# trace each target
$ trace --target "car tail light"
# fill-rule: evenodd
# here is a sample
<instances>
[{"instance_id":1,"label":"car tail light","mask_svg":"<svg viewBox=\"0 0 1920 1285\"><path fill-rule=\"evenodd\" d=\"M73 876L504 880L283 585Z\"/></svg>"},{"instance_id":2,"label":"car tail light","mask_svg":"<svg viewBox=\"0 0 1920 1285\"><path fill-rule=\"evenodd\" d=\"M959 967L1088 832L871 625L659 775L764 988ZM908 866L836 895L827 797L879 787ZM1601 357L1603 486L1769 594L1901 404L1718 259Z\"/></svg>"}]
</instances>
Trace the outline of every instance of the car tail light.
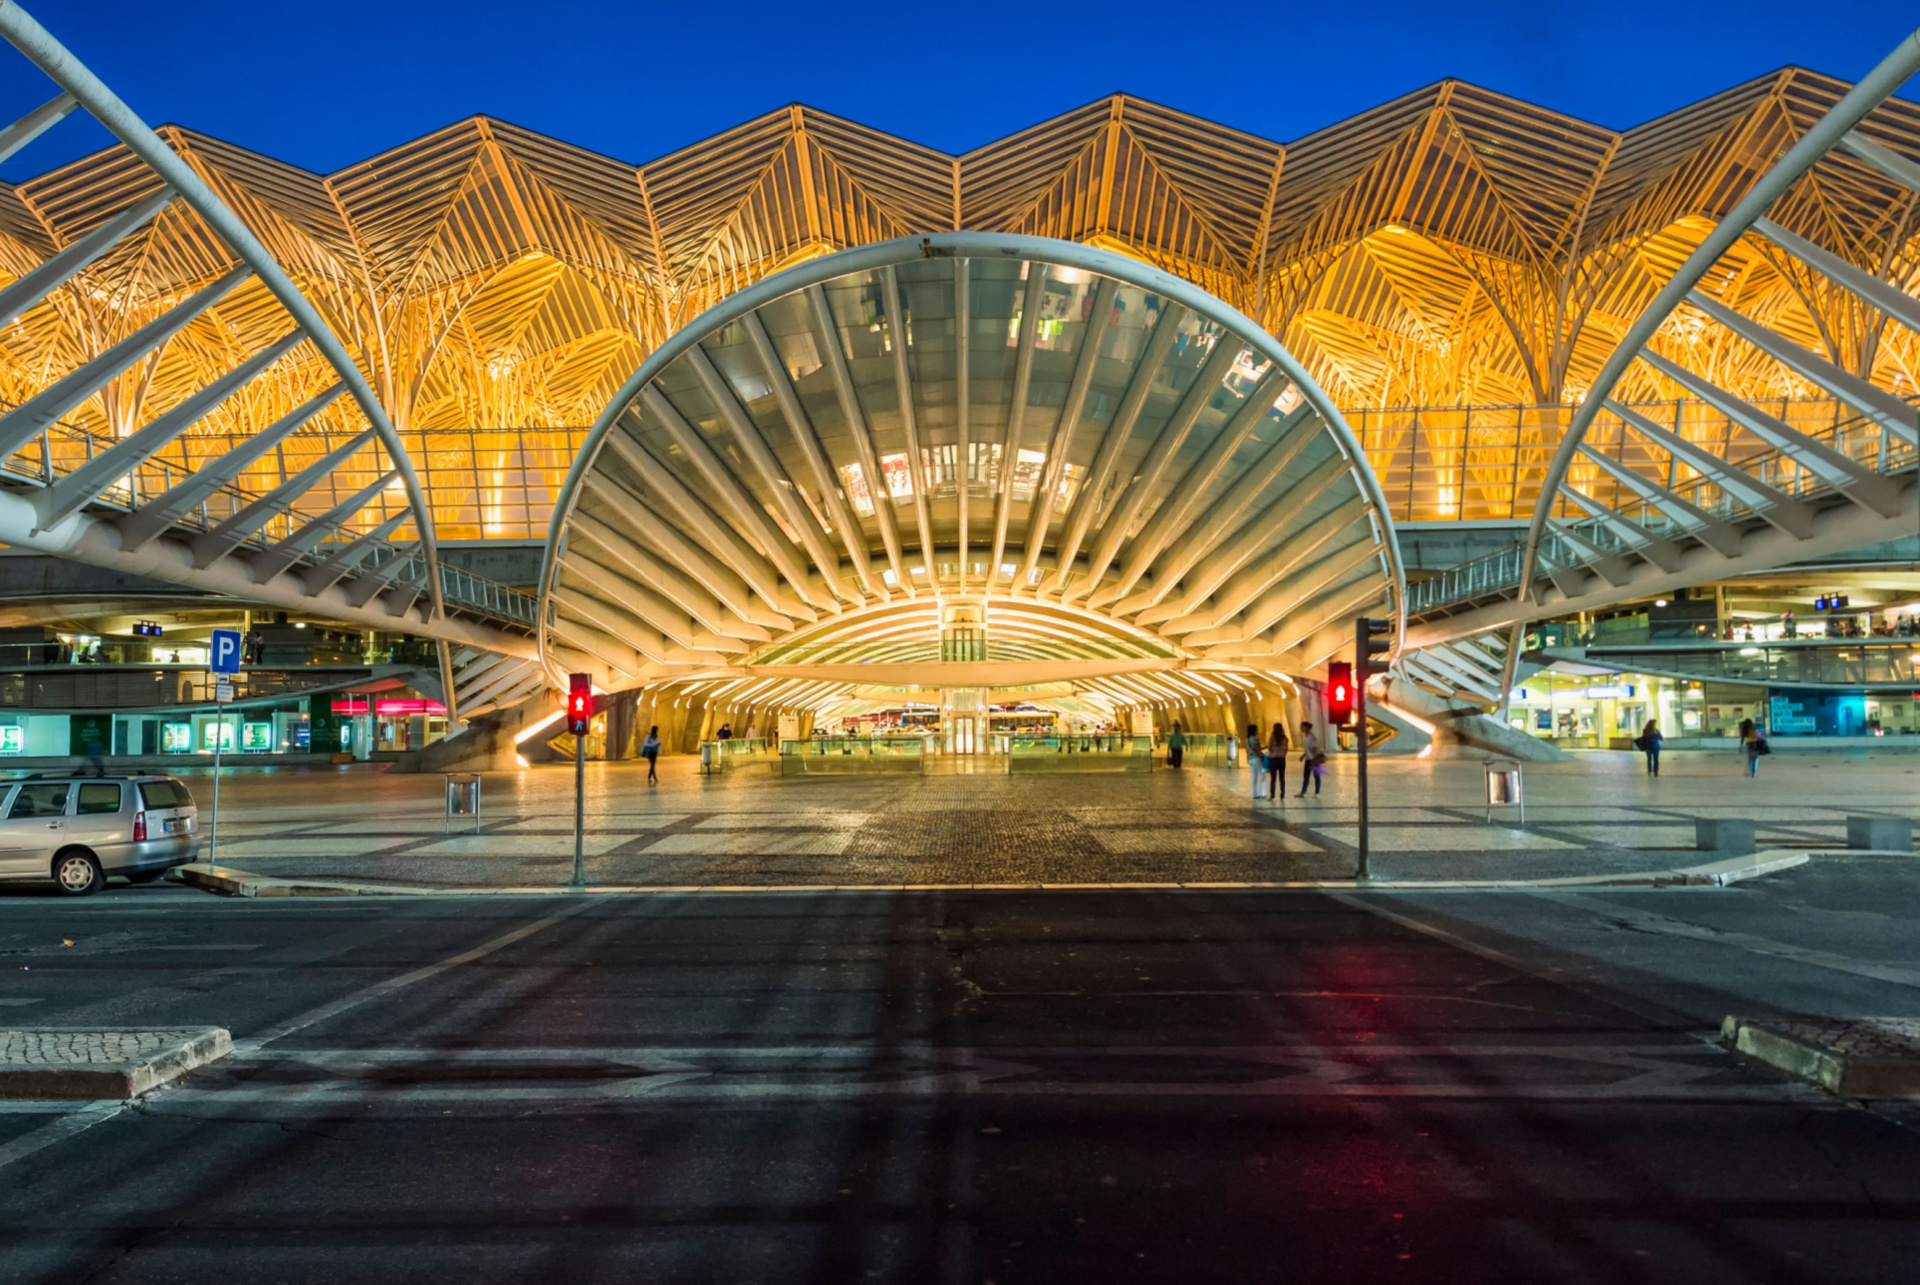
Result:
<instances>
[{"instance_id":1,"label":"car tail light","mask_svg":"<svg viewBox=\"0 0 1920 1285\"><path fill-rule=\"evenodd\" d=\"M142 811L135 814L133 826L133 842L144 842L148 840L146 812Z\"/></svg>"}]
</instances>

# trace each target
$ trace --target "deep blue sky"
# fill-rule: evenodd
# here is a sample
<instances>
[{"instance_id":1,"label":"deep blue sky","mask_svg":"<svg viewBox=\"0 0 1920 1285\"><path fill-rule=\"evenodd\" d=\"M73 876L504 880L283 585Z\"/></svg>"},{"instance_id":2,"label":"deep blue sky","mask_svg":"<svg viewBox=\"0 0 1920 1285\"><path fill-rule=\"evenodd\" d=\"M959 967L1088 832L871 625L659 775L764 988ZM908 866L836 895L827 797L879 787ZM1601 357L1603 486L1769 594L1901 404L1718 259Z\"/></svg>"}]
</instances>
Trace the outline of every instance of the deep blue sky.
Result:
<instances>
[{"instance_id":1,"label":"deep blue sky","mask_svg":"<svg viewBox=\"0 0 1920 1285\"><path fill-rule=\"evenodd\" d=\"M972 8L903 4L605 3L594 0L316 3L312 0L30 0L27 9L151 124L175 122L325 173L473 113L486 113L628 161L646 161L796 99L947 151L965 150L1119 89L1285 142L1444 77L1457 77L1611 127L1627 127L1791 62L1852 80L1873 66L1920 18L1915 6L1884 0L1706 2L1473 3L1352 0L1295 7L1196 3L1015 3ZM69 120L0 171L17 181L103 144L104 133ZM9 49L0 54L0 110L7 120L50 95L48 82Z\"/></svg>"}]
</instances>

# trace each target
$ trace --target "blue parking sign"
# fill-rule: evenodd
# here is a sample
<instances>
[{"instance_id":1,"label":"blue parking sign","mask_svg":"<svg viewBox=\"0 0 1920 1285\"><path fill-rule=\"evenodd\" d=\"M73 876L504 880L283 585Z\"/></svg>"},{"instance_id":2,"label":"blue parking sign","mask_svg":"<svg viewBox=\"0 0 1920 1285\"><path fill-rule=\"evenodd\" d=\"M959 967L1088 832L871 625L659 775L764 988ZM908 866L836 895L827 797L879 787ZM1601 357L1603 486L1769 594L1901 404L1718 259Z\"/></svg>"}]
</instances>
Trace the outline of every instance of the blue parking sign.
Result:
<instances>
[{"instance_id":1,"label":"blue parking sign","mask_svg":"<svg viewBox=\"0 0 1920 1285\"><path fill-rule=\"evenodd\" d=\"M211 631L210 671L216 674L239 674L241 665L241 635L238 631L215 629Z\"/></svg>"}]
</instances>

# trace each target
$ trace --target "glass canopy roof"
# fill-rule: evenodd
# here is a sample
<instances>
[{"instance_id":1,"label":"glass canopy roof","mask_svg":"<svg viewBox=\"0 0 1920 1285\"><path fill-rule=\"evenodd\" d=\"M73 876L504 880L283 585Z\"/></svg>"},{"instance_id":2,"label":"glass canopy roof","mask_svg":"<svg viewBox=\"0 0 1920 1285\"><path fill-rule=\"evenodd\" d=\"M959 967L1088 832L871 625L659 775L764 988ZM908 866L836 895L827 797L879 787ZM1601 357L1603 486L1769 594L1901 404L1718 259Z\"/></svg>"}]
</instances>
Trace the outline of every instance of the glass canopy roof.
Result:
<instances>
[{"instance_id":1,"label":"glass canopy roof","mask_svg":"<svg viewBox=\"0 0 1920 1285\"><path fill-rule=\"evenodd\" d=\"M609 691L705 672L776 673L782 665L925 658L927 686L943 683L937 603L980 601L1006 636L987 639L996 665L1069 659L1310 671L1336 650L1353 614L1398 612L1402 582L1388 518L1371 471L1336 409L1270 334L1196 287L1111 251L1038 238L958 233L894 240L818 259L764 280L696 320L646 360L596 424L559 497L543 581L542 652L552 673L588 670Z\"/></svg>"}]
</instances>

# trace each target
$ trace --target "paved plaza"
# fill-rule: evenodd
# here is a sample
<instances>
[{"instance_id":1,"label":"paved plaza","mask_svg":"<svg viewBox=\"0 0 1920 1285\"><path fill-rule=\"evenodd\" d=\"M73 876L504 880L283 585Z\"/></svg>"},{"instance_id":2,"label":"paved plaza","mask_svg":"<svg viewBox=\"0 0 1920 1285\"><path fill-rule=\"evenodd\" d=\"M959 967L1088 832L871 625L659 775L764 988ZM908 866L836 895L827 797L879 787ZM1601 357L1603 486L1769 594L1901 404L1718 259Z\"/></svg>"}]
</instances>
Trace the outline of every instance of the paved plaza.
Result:
<instances>
[{"instance_id":1,"label":"paved plaza","mask_svg":"<svg viewBox=\"0 0 1920 1285\"><path fill-rule=\"evenodd\" d=\"M609 885L716 886L1275 882L1347 878L1355 871L1354 764L1337 760L1320 794L1254 803L1245 771L1199 768L1131 774L781 778L765 765L701 776L692 757L664 760L658 786L646 785L643 765L588 764L585 868L588 882ZM1550 879L1665 869L1712 858L1694 850L1696 817L1753 818L1761 848L1800 850L1845 847L1848 815L1920 817L1920 755L1889 753L1775 755L1751 781L1732 754L1670 754L1657 781L1646 776L1638 756L1592 752L1571 763L1526 766L1526 823L1509 807L1487 820L1480 764L1387 759L1373 766L1371 845L1375 877L1391 880ZM564 884L572 874L572 768L546 767L485 779L480 833L447 834L441 777L405 776L361 768L335 772L233 772L223 780L219 862L264 876L453 887ZM204 807L211 781L189 777Z\"/></svg>"}]
</instances>

